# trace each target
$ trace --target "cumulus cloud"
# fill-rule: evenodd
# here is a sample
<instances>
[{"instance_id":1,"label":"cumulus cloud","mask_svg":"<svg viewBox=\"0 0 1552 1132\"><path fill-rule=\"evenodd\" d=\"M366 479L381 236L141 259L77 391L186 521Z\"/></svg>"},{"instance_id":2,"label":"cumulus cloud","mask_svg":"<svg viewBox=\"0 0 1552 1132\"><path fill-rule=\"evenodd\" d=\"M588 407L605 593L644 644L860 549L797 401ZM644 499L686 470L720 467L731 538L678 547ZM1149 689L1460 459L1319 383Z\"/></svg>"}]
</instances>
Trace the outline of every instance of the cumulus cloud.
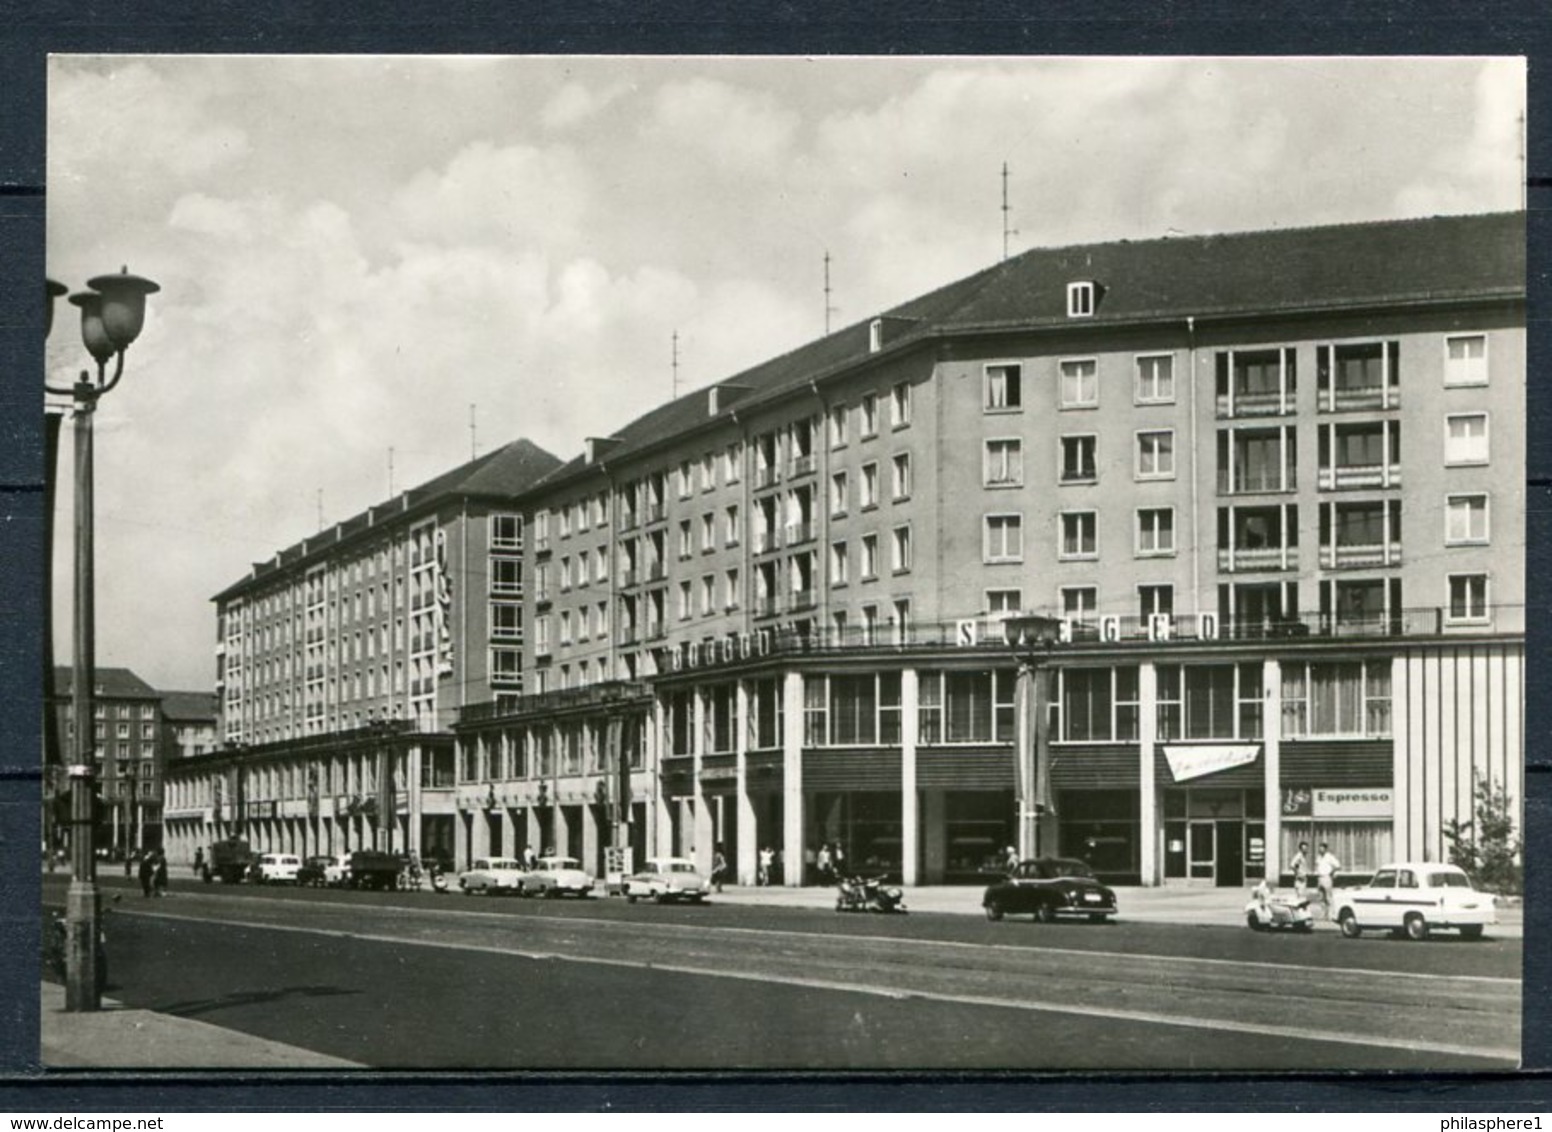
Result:
<instances>
[{"instance_id":1,"label":"cumulus cloud","mask_svg":"<svg viewBox=\"0 0 1552 1132\"><path fill-rule=\"evenodd\" d=\"M781 162L798 133L799 117L772 92L752 91L706 77L668 82L657 92L646 131L652 144L666 146L668 155L678 152L708 162L707 172L729 175L754 172L766 176L779 175Z\"/></svg>"},{"instance_id":2,"label":"cumulus cloud","mask_svg":"<svg viewBox=\"0 0 1552 1132\"><path fill-rule=\"evenodd\" d=\"M596 87L581 81L573 81L565 84L544 104L539 113L539 121L546 130L554 132L572 129L597 115L627 91L628 84L618 82Z\"/></svg>"}]
</instances>

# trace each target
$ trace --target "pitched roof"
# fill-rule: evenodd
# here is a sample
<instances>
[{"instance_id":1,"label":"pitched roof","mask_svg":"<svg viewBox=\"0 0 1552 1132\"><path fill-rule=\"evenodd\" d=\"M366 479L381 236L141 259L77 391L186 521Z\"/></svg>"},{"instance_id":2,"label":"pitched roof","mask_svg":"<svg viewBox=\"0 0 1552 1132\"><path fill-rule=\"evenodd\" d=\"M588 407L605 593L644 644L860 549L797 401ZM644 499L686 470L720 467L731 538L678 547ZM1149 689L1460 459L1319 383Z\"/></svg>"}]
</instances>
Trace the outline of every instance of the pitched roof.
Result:
<instances>
[{"instance_id":1,"label":"pitched roof","mask_svg":"<svg viewBox=\"0 0 1552 1132\"><path fill-rule=\"evenodd\" d=\"M1074 327L1066 307L1069 282L1096 282L1100 295L1093 315L1081 321L1087 327L1179 320L1489 298L1522 299L1525 294L1526 232L1523 212L1359 223L1033 249L878 314L887 323L886 350L945 335L1023 328ZM704 388L662 405L617 430L604 462L639 452L758 403L848 371L870 357L869 320L845 328L716 383L748 390L712 417ZM561 484L589 467L580 455L544 477L541 488Z\"/></svg>"},{"instance_id":2,"label":"pitched roof","mask_svg":"<svg viewBox=\"0 0 1552 1132\"><path fill-rule=\"evenodd\" d=\"M264 562L254 564L249 575L218 593L212 600L219 601L242 591L280 569L333 551L339 544L405 514L421 511L446 499L470 496L510 497L527 490L560 464L559 459L527 439L519 439L456 467L283 550Z\"/></svg>"},{"instance_id":3,"label":"pitched roof","mask_svg":"<svg viewBox=\"0 0 1552 1132\"><path fill-rule=\"evenodd\" d=\"M126 668L96 667L95 674L96 695L107 698L160 699L162 694ZM56 666L54 670L55 695L62 698L71 696L73 689L73 668L65 666Z\"/></svg>"},{"instance_id":4,"label":"pitched roof","mask_svg":"<svg viewBox=\"0 0 1552 1132\"><path fill-rule=\"evenodd\" d=\"M162 695L162 714L169 720L196 722L208 721L214 723L218 717L218 698L213 692L186 691L164 691Z\"/></svg>"}]
</instances>

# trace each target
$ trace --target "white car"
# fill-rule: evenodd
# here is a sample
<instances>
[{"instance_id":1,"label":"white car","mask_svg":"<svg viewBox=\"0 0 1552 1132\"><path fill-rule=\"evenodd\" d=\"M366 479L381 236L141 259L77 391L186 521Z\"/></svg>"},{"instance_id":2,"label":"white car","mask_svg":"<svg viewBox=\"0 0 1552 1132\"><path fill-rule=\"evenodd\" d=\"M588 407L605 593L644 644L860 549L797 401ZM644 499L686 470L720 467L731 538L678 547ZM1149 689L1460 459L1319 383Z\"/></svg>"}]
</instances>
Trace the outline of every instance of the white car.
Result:
<instances>
[{"instance_id":1,"label":"white car","mask_svg":"<svg viewBox=\"0 0 1552 1132\"><path fill-rule=\"evenodd\" d=\"M704 900L709 889L709 883L698 871L694 863L686 858L671 858L648 859L643 869L624 878L621 889L628 902L633 903L639 898L649 898L661 903L686 899L699 903Z\"/></svg>"},{"instance_id":2,"label":"white car","mask_svg":"<svg viewBox=\"0 0 1552 1132\"><path fill-rule=\"evenodd\" d=\"M536 867L523 875L519 894L526 896L547 897L566 895L581 897L589 896L594 886L594 878L584 870L576 858L555 856L539 858Z\"/></svg>"},{"instance_id":3,"label":"white car","mask_svg":"<svg viewBox=\"0 0 1552 1132\"><path fill-rule=\"evenodd\" d=\"M1453 865L1430 862L1400 862L1383 865L1364 888L1338 889L1333 912L1344 936L1357 939L1365 929L1402 932L1412 940L1425 940L1432 929L1440 928L1458 930L1464 939L1479 939L1485 926L1497 922L1493 895L1475 891L1465 871Z\"/></svg>"},{"instance_id":4,"label":"white car","mask_svg":"<svg viewBox=\"0 0 1552 1132\"><path fill-rule=\"evenodd\" d=\"M278 853L266 853L260 855L255 865L257 881L262 884L284 883L297 884L297 874L302 865L301 859L298 855Z\"/></svg>"},{"instance_id":5,"label":"white car","mask_svg":"<svg viewBox=\"0 0 1552 1132\"><path fill-rule=\"evenodd\" d=\"M323 883L330 887L342 887L348 884L350 877L350 853L330 857L323 870Z\"/></svg>"},{"instance_id":6,"label":"white car","mask_svg":"<svg viewBox=\"0 0 1552 1132\"><path fill-rule=\"evenodd\" d=\"M508 858L494 857L474 860L470 869L460 874L458 880L459 888L467 895L479 894L523 893L524 868L519 860Z\"/></svg>"}]
</instances>

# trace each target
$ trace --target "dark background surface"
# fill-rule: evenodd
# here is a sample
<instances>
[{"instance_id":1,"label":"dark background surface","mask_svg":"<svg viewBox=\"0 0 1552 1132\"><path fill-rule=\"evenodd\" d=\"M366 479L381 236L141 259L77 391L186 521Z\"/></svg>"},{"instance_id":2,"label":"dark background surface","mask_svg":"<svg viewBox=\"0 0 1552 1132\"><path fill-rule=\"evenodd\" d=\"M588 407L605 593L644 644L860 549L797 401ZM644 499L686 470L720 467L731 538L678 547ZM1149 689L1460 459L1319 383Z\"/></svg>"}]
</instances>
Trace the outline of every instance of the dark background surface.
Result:
<instances>
[{"instance_id":1,"label":"dark background surface","mask_svg":"<svg viewBox=\"0 0 1552 1132\"><path fill-rule=\"evenodd\" d=\"M278 1109L579 1110L1208 1110L1545 1111L1552 1106L1552 953L1546 861L1552 848L1552 745L1547 742L1552 683L1545 626L1539 625L1552 559L1548 528L1552 499L1552 397L1539 379L1552 339L1546 320L1552 178L1547 167L1552 17L1532 3L1246 3L1224 0L1046 6L989 2L822 5L773 2L724 8L673 0L565 5L491 2L427 5L416 0L265 3L200 10L168 0L71 3L0 0L0 698L0 997L7 1025L0 1026L0 1108L15 1112ZM1528 408L1527 885L1525 968L1525 1070L1493 1076L1317 1074L1267 1076L1141 1075L763 1076L380 1074L337 1076L43 1074L37 1065L38 831L42 601L42 311L46 57L52 53L517 53L1006 55L1109 54L1525 55L1530 57L1528 104L1529 318Z\"/></svg>"}]
</instances>

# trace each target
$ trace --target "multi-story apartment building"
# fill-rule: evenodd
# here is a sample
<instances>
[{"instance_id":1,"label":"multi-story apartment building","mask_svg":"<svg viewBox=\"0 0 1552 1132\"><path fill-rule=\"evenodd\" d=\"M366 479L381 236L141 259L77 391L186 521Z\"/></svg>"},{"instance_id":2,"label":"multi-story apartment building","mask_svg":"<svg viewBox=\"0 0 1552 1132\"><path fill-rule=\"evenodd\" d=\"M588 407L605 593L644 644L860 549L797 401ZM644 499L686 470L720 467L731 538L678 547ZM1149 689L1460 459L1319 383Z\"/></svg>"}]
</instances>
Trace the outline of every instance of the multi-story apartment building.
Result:
<instances>
[{"instance_id":1,"label":"multi-story apartment building","mask_svg":"<svg viewBox=\"0 0 1552 1132\"><path fill-rule=\"evenodd\" d=\"M512 501L560 463L533 444L519 439L277 553L217 596L217 695L220 703L222 750L180 761L169 787L169 852L177 859L190 859L197 847L239 831L263 847L320 854L373 844L430 852L452 845L453 754L448 729L460 708L470 703L505 702L523 693L524 518Z\"/></svg>"},{"instance_id":2,"label":"multi-story apartment building","mask_svg":"<svg viewBox=\"0 0 1552 1132\"><path fill-rule=\"evenodd\" d=\"M165 726L165 762L171 762L180 759L214 752L219 746L219 709L217 697L213 693L192 691L163 691L162 696L162 715Z\"/></svg>"},{"instance_id":3,"label":"multi-story apartment building","mask_svg":"<svg viewBox=\"0 0 1552 1132\"><path fill-rule=\"evenodd\" d=\"M93 734L89 744L102 810L96 834L96 847L119 855L161 846L163 833L163 758L162 695L129 669L101 666L95 670ZM82 749L77 745L72 711L74 680L70 667L55 667L53 710L67 763L77 758ZM50 845L57 847L68 834L61 822L51 822Z\"/></svg>"},{"instance_id":4,"label":"multi-story apartment building","mask_svg":"<svg viewBox=\"0 0 1552 1132\"><path fill-rule=\"evenodd\" d=\"M537 842L570 850L602 869L608 844L709 858L719 843L747 881L762 847L781 853L787 884L819 843L841 844L848 860L922 882L967 880L1018 832L1019 764L1036 731L1020 708L1019 660L999 624L1014 613L1057 619L1042 848L1086 858L1116 880L1234 884L1281 867L1298 840L1325 840L1355 870L1392 855L1443 857L1445 821L1469 818L1474 780L1522 788L1525 219L1509 213L1033 250L652 411L588 448L516 501L528 521L524 697L465 707L458 722L458 855Z\"/></svg>"}]
</instances>

